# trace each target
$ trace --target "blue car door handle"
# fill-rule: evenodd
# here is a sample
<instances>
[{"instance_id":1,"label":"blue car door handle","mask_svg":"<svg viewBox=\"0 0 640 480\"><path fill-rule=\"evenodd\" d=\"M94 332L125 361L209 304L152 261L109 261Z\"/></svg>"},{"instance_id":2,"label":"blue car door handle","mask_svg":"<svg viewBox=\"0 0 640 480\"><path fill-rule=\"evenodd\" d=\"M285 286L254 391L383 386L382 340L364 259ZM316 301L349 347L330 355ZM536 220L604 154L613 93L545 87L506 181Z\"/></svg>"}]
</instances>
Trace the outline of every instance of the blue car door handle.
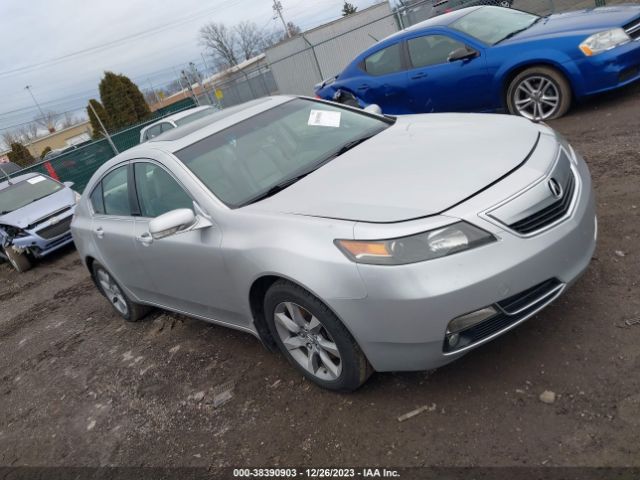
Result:
<instances>
[{"instance_id":1,"label":"blue car door handle","mask_svg":"<svg viewBox=\"0 0 640 480\"><path fill-rule=\"evenodd\" d=\"M368 84L360 84L362 85L358 86L357 90L362 91L366 90L370 88Z\"/></svg>"},{"instance_id":2,"label":"blue car door handle","mask_svg":"<svg viewBox=\"0 0 640 480\"><path fill-rule=\"evenodd\" d=\"M429 75L425 72L420 72L413 74L410 78L414 80L415 80L427 77Z\"/></svg>"}]
</instances>

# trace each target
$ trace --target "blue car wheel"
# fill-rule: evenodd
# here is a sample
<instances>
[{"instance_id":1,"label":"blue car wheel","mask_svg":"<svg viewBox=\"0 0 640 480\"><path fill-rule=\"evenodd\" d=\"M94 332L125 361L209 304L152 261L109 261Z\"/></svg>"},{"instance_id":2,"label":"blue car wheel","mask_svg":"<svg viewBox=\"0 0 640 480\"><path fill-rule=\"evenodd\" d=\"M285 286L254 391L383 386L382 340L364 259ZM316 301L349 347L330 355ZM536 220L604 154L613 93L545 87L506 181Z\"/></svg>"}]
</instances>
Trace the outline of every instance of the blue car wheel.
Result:
<instances>
[{"instance_id":1,"label":"blue car wheel","mask_svg":"<svg viewBox=\"0 0 640 480\"><path fill-rule=\"evenodd\" d=\"M510 83L507 93L507 103L508 109L511 114L522 116L532 120L549 120L561 117L567 112L571 104L572 93L570 85L564 76L555 69L544 66L539 66L526 69L515 77Z\"/></svg>"}]
</instances>

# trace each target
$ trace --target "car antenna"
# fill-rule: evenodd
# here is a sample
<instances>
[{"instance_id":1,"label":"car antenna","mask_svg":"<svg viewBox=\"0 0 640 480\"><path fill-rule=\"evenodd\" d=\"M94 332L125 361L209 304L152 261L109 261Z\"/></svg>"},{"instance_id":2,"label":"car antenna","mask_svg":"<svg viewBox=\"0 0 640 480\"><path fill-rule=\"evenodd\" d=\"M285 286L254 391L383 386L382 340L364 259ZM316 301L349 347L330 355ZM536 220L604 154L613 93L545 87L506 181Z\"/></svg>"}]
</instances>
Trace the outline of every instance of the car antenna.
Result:
<instances>
[{"instance_id":1,"label":"car antenna","mask_svg":"<svg viewBox=\"0 0 640 480\"><path fill-rule=\"evenodd\" d=\"M10 177L2 167L0 164L0 169L5 176L6 176L8 184L11 185L12 185L11 179Z\"/></svg>"}]
</instances>

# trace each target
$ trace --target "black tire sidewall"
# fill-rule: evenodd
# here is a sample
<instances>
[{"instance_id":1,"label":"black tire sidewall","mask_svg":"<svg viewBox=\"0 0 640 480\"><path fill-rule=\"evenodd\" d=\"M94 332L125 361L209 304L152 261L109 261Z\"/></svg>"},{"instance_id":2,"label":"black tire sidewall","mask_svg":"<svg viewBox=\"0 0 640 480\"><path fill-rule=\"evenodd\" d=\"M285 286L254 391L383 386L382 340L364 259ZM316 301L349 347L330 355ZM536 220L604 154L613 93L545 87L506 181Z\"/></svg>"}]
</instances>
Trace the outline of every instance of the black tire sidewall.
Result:
<instances>
[{"instance_id":1,"label":"black tire sidewall","mask_svg":"<svg viewBox=\"0 0 640 480\"><path fill-rule=\"evenodd\" d=\"M7 248L2 247L4 254L7 258L8 263L12 266L13 269L19 273L23 273L31 269L32 263L28 256L25 253L19 254L15 252L9 253ZM9 246L8 248L11 249L13 247ZM21 264L19 264L19 259L20 261Z\"/></svg>"},{"instance_id":2,"label":"black tire sidewall","mask_svg":"<svg viewBox=\"0 0 640 480\"><path fill-rule=\"evenodd\" d=\"M264 309L266 320L271 333L280 350L290 363L308 379L319 386L331 390L347 392L352 391L359 387L371 373L368 363L359 347L347 329L337 317L327 306L314 296L302 288L290 282L278 281L270 288L265 296ZM342 371L340 377L333 381L326 381L316 377L302 367L291 355L288 350L283 344L276 330L273 314L276 306L282 302L293 302L308 310L319 320L331 335L339 351L342 363Z\"/></svg>"},{"instance_id":3,"label":"black tire sidewall","mask_svg":"<svg viewBox=\"0 0 640 480\"><path fill-rule=\"evenodd\" d=\"M98 271L101 270L105 272L109 276L113 282L117 284L125 300L127 307L127 315L124 315L120 312L112 305L111 306L115 312L127 321L133 322L138 320L131 315L135 312L135 305L129 298L125 292L120 285L106 268L97 262L94 262L92 266L94 281L98 289L103 296L108 299L98 278Z\"/></svg>"},{"instance_id":4,"label":"black tire sidewall","mask_svg":"<svg viewBox=\"0 0 640 480\"><path fill-rule=\"evenodd\" d=\"M506 98L508 112L514 115L521 116L516 107L514 99L517 86L524 81L527 77L534 76L541 76L553 82L559 93L560 97L559 105L555 113L551 116L541 121L556 119L562 117L570 109L572 98L572 93L570 85L562 73L551 67L541 66L537 66L526 69L514 77L511 81L508 88Z\"/></svg>"}]
</instances>

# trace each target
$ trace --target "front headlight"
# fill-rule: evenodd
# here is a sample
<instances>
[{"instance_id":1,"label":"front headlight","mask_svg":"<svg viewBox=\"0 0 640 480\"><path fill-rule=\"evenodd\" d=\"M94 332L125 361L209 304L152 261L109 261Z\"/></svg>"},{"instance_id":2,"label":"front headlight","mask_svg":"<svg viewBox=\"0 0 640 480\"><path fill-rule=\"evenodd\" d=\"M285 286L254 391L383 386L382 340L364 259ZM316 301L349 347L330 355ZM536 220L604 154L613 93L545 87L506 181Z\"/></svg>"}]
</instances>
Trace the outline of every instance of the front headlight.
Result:
<instances>
[{"instance_id":1,"label":"front headlight","mask_svg":"<svg viewBox=\"0 0 640 480\"><path fill-rule=\"evenodd\" d=\"M442 257L481 246L496 241L495 237L486 231L465 222L459 222L448 226L430 231L396 239L366 241L356 240L336 240L334 244L351 260L358 263L380 265L402 265L424 261Z\"/></svg>"},{"instance_id":2,"label":"front headlight","mask_svg":"<svg viewBox=\"0 0 640 480\"><path fill-rule=\"evenodd\" d=\"M616 28L610 30L597 33L589 37L579 45L580 50L587 56L593 56L628 42L632 40L627 33L621 28Z\"/></svg>"}]
</instances>

